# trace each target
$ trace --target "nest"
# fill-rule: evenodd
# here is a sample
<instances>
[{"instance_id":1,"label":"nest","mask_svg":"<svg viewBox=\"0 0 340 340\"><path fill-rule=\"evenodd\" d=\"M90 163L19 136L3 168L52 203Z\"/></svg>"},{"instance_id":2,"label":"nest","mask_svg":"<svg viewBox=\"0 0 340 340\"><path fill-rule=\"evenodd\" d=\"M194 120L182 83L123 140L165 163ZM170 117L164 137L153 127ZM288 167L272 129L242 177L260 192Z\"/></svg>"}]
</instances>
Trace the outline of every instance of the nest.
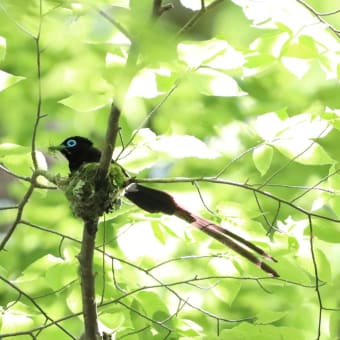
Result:
<instances>
[{"instance_id":1,"label":"nest","mask_svg":"<svg viewBox=\"0 0 340 340\"><path fill-rule=\"evenodd\" d=\"M81 218L85 221L92 221L101 216L106 212L118 209L120 206L120 200L119 198L126 183L126 177L123 172L123 171L118 165L114 164L110 165L110 170L107 177L96 181L96 176L99 164L97 163L89 163L81 166L78 170L73 172L67 179L60 179L58 185L64 192L69 202L74 215Z\"/></svg>"}]
</instances>

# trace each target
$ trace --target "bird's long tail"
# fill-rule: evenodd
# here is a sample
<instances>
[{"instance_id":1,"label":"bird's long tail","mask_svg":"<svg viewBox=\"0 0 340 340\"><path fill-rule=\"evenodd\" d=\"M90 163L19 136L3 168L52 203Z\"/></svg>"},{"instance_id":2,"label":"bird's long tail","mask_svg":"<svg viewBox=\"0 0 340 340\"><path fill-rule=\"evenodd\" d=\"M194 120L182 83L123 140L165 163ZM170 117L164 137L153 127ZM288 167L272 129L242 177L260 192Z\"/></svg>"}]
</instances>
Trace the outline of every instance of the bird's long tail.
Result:
<instances>
[{"instance_id":1,"label":"bird's long tail","mask_svg":"<svg viewBox=\"0 0 340 340\"><path fill-rule=\"evenodd\" d=\"M250 261L267 273L275 277L279 277L278 273L254 254L256 253L268 260L275 262L278 262L263 250L252 243L237 235L236 234L190 212L179 205L176 202L172 196L165 192L143 186L136 183L130 183L125 190L125 196L131 201L139 207L151 213L160 212L170 215L174 215L186 221L202 231L225 245Z\"/></svg>"}]
</instances>

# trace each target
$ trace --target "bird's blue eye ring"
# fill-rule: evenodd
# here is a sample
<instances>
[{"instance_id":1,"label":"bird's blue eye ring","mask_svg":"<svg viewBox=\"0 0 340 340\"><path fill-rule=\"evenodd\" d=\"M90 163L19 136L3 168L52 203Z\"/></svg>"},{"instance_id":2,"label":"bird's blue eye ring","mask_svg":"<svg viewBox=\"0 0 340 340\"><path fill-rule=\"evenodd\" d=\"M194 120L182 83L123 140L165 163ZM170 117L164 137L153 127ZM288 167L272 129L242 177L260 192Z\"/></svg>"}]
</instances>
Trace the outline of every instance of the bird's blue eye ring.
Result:
<instances>
[{"instance_id":1,"label":"bird's blue eye ring","mask_svg":"<svg viewBox=\"0 0 340 340\"><path fill-rule=\"evenodd\" d=\"M67 147L73 147L77 145L77 144L76 140L72 139L71 139L67 141L66 144Z\"/></svg>"}]
</instances>

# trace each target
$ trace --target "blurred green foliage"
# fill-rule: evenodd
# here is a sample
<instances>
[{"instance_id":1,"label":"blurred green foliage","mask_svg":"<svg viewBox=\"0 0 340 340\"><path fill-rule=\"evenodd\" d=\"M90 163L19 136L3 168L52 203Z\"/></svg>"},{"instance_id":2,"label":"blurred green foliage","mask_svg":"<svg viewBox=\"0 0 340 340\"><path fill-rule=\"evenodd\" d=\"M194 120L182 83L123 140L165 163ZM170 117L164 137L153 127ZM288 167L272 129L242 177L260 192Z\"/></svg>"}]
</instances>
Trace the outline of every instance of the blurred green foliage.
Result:
<instances>
[{"instance_id":1,"label":"blurred green foliage","mask_svg":"<svg viewBox=\"0 0 340 340\"><path fill-rule=\"evenodd\" d=\"M43 118L39 122L35 145L46 156L50 172L66 175L68 171L66 160L48 154L46 149L72 135L88 136L100 147L103 143L111 100L123 109L120 124L124 150L120 142L116 151L122 165L138 177L214 176L231 181L227 184L198 183L205 203L216 215L209 215L193 185L175 182L155 185L174 194L179 202L257 243L279 260L275 266L282 279L265 278L257 268L174 217L147 214L125 202L121 209L103 217L98 233L95 263L98 308L101 330L130 339L214 339L218 337L234 339L309 339L317 337L319 320L322 339L334 339L339 334L340 298L336 288L340 273L337 263L339 256L339 147L339 36L318 21L317 16L297 1L220 1L191 27L182 28L197 13L202 1L173 1L174 7L155 20L151 19L152 1L113 1L1 0L0 5L0 163L15 175L31 176L33 166L30 155L33 128L38 110L40 80ZM83 330L77 256L80 248L81 221L72 216L65 197L59 190L36 189L25 208L20 223L0 256L0 333L10 338L31 339L30 331L40 339L66 339L79 337ZM30 184L0 170L1 190L0 207L19 204ZM1 236L16 218L17 209L5 209L1 211ZM338 7L336 0L312 1L308 3L320 12L330 12ZM147 120L130 145L125 145L147 116L163 100L162 104ZM336 28L340 27L340 14L323 17ZM114 18L126 31L120 30L105 17ZM135 50L131 52L129 36L133 38ZM265 192L267 196L254 192L252 188ZM40 58L40 79L38 75L38 54ZM232 180L245 186L233 186ZM38 164L44 168L43 157ZM62 320L56 325L50 320ZM314 217L307 212L325 217Z\"/></svg>"}]
</instances>

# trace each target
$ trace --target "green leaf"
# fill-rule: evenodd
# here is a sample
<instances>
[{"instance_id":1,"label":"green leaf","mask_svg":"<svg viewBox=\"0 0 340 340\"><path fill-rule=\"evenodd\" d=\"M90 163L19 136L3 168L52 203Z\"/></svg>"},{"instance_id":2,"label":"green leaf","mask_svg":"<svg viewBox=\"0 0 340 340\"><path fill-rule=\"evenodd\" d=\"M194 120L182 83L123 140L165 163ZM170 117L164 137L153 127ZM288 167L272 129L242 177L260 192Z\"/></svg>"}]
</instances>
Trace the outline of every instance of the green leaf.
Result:
<instances>
[{"instance_id":1,"label":"green leaf","mask_svg":"<svg viewBox=\"0 0 340 340\"><path fill-rule=\"evenodd\" d=\"M230 329L222 331L220 336L224 339L243 340L261 340L284 339L305 339L305 335L302 331L297 328L280 326L282 327L277 327L270 325L266 325L252 324L244 322Z\"/></svg>"},{"instance_id":2,"label":"green leaf","mask_svg":"<svg viewBox=\"0 0 340 340\"><path fill-rule=\"evenodd\" d=\"M122 309L118 310L114 313L110 312L111 313L101 313L99 317L100 322L104 324L105 326L109 327L111 331L114 330L120 330L120 328L124 326L124 322L126 321L125 315L124 315L121 310Z\"/></svg>"},{"instance_id":3,"label":"green leaf","mask_svg":"<svg viewBox=\"0 0 340 340\"><path fill-rule=\"evenodd\" d=\"M137 294L138 299L147 315L151 316L157 312L161 312L160 311L169 315L169 311L165 300L160 297L160 295L154 292L148 291L142 291Z\"/></svg>"},{"instance_id":4,"label":"green leaf","mask_svg":"<svg viewBox=\"0 0 340 340\"><path fill-rule=\"evenodd\" d=\"M273 146L288 158L300 163L311 165L331 164L334 162L320 145L313 141L317 138L321 138L327 135L332 130L331 126L329 126L327 121L317 117L314 118L311 114L300 114L284 120L281 120L276 113L268 113L257 118L255 125L255 127L260 136L269 144Z\"/></svg>"},{"instance_id":5,"label":"green leaf","mask_svg":"<svg viewBox=\"0 0 340 340\"><path fill-rule=\"evenodd\" d=\"M177 48L178 54L179 59L186 63L190 68L196 68L202 65L210 62L219 56L225 54L229 47L228 43L224 40L214 39L203 41L186 41L179 44Z\"/></svg>"},{"instance_id":6,"label":"green leaf","mask_svg":"<svg viewBox=\"0 0 340 340\"><path fill-rule=\"evenodd\" d=\"M0 145L0 159L3 158L3 162L7 168L17 174L28 174L31 170L32 165L31 148L11 143L4 143ZM38 169L43 170L47 170L47 162L45 157L43 153L39 151L35 152L38 168ZM46 185L49 183L44 177L40 176L37 179L40 185Z\"/></svg>"},{"instance_id":7,"label":"green leaf","mask_svg":"<svg viewBox=\"0 0 340 340\"><path fill-rule=\"evenodd\" d=\"M167 226L169 225L163 224L162 225L162 226L166 232L166 234L171 236L175 238L179 238L179 236L169 227Z\"/></svg>"},{"instance_id":8,"label":"green leaf","mask_svg":"<svg viewBox=\"0 0 340 340\"><path fill-rule=\"evenodd\" d=\"M256 319L256 323L259 324L265 324L272 323L275 321L277 321L283 318L287 315L288 312L276 312L272 310L268 310L264 311L260 312L262 313L257 314Z\"/></svg>"},{"instance_id":9,"label":"green leaf","mask_svg":"<svg viewBox=\"0 0 340 340\"><path fill-rule=\"evenodd\" d=\"M330 81L322 87L321 86L319 87L317 92L315 95L315 99L319 99L321 101L326 105L333 109L340 109L339 83L337 81L333 82L334 81Z\"/></svg>"},{"instance_id":10,"label":"green leaf","mask_svg":"<svg viewBox=\"0 0 340 340\"><path fill-rule=\"evenodd\" d=\"M219 299L224 301L225 304L230 307L238 296L241 290L242 284L243 283L239 280L233 280L235 281L228 282L228 286L220 285L216 285L213 290L214 295Z\"/></svg>"},{"instance_id":11,"label":"green leaf","mask_svg":"<svg viewBox=\"0 0 340 340\"><path fill-rule=\"evenodd\" d=\"M68 293L66 300L67 307L74 313L76 313L80 310L82 309L82 299L81 294L78 288L78 285L75 285L77 286L71 288L71 289Z\"/></svg>"},{"instance_id":12,"label":"green leaf","mask_svg":"<svg viewBox=\"0 0 340 340\"><path fill-rule=\"evenodd\" d=\"M188 319L183 319L185 318L178 320L177 326L180 331L181 334L186 337L189 338L199 337L202 336L203 329L201 325L198 324L198 323Z\"/></svg>"},{"instance_id":13,"label":"green leaf","mask_svg":"<svg viewBox=\"0 0 340 340\"><path fill-rule=\"evenodd\" d=\"M340 163L340 149L338 146L338 142L340 139L340 131L337 129L333 128L327 135L322 137L323 138L316 138L315 140L327 153L333 159L337 162Z\"/></svg>"},{"instance_id":14,"label":"green leaf","mask_svg":"<svg viewBox=\"0 0 340 340\"><path fill-rule=\"evenodd\" d=\"M5 58L6 52L6 39L4 37L0 36L0 61L1 61Z\"/></svg>"},{"instance_id":15,"label":"green leaf","mask_svg":"<svg viewBox=\"0 0 340 340\"><path fill-rule=\"evenodd\" d=\"M311 62L309 59L305 59L290 57L283 57L281 60L283 65L293 74L299 79L300 79L310 70L311 66Z\"/></svg>"},{"instance_id":16,"label":"green leaf","mask_svg":"<svg viewBox=\"0 0 340 340\"><path fill-rule=\"evenodd\" d=\"M271 64L276 60L273 56L264 54L259 54L255 55L251 55L246 57L246 62L244 65L245 67L250 68L255 68L263 66L266 66Z\"/></svg>"},{"instance_id":17,"label":"green leaf","mask_svg":"<svg viewBox=\"0 0 340 340\"><path fill-rule=\"evenodd\" d=\"M14 76L11 74L0 70L0 91L2 91L24 79L26 78L24 77Z\"/></svg>"},{"instance_id":18,"label":"green leaf","mask_svg":"<svg viewBox=\"0 0 340 340\"><path fill-rule=\"evenodd\" d=\"M2 334L15 332L24 331L33 327L34 327L34 321L32 318L32 310L26 305L19 301L9 303L14 305L14 306L4 311L2 317L2 323L1 332Z\"/></svg>"},{"instance_id":19,"label":"green leaf","mask_svg":"<svg viewBox=\"0 0 340 340\"><path fill-rule=\"evenodd\" d=\"M312 37L304 35L303 35L299 37L297 41L295 40L297 39L291 40L290 44L286 46L286 50L283 53L284 56L300 58L309 58L318 57L319 53L318 50L315 45L315 41Z\"/></svg>"},{"instance_id":20,"label":"green leaf","mask_svg":"<svg viewBox=\"0 0 340 340\"><path fill-rule=\"evenodd\" d=\"M315 249L316 260L318 268L318 276L321 281L325 282L329 282L332 280L332 276L330 263L325 253L320 249Z\"/></svg>"},{"instance_id":21,"label":"green leaf","mask_svg":"<svg viewBox=\"0 0 340 340\"><path fill-rule=\"evenodd\" d=\"M158 85L157 76L163 76L170 77L170 73L169 70L163 69L153 70L155 69L143 69L136 75L132 81L128 92L128 96L133 96L147 98L153 98L158 96L164 93L164 91L159 90ZM146 87L145 84L149 84Z\"/></svg>"},{"instance_id":22,"label":"green leaf","mask_svg":"<svg viewBox=\"0 0 340 340\"><path fill-rule=\"evenodd\" d=\"M254 50L255 56L262 57L268 61L270 58L272 62L273 61L280 56L283 47L289 39L291 35L291 31L290 28L281 23L277 23L277 27L280 29L275 29L277 28L267 30L251 43L250 47L253 52Z\"/></svg>"},{"instance_id":23,"label":"green leaf","mask_svg":"<svg viewBox=\"0 0 340 340\"><path fill-rule=\"evenodd\" d=\"M324 149L314 142L310 140L291 139L293 140L283 140L272 143L273 146L285 156L289 159L294 160L296 162L308 165L316 165L331 164L334 162L325 151Z\"/></svg>"},{"instance_id":24,"label":"green leaf","mask_svg":"<svg viewBox=\"0 0 340 340\"><path fill-rule=\"evenodd\" d=\"M74 271L75 267L75 263L63 261L63 262L52 265L50 264L47 268L45 272L46 281L47 281L50 286L53 290L58 290L77 278L77 272Z\"/></svg>"},{"instance_id":25,"label":"green leaf","mask_svg":"<svg viewBox=\"0 0 340 340\"><path fill-rule=\"evenodd\" d=\"M165 233L163 228L161 228L159 222L157 221L152 221L151 223L152 229L156 238L164 245L166 244L167 237L166 233Z\"/></svg>"},{"instance_id":26,"label":"green leaf","mask_svg":"<svg viewBox=\"0 0 340 340\"><path fill-rule=\"evenodd\" d=\"M213 159L218 157L220 155L218 153L211 149L203 142L197 138L193 136L185 135L182 136L178 135L174 135L168 136L162 135L164 136L160 136L150 145L152 149L160 153L164 153L172 158L179 158L194 157L202 159Z\"/></svg>"},{"instance_id":27,"label":"green leaf","mask_svg":"<svg viewBox=\"0 0 340 340\"><path fill-rule=\"evenodd\" d=\"M335 339L339 336L340 332L340 318L339 313L334 312L330 314L329 325L330 337L331 339Z\"/></svg>"},{"instance_id":28,"label":"green leaf","mask_svg":"<svg viewBox=\"0 0 340 340\"><path fill-rule=\"evenodd\" d=\"M201 68L193 74L191 74L190 79L196 89L201 93L205 95L218 96L225 97L242 96L246 95L246 92L242 91L238 84L234 78L222 72L213 69L207 68Z\"/></svg>"},{"instance_id":29,"label":"green leaf","mask_svg":"<svg viewBox=\"0 0 340 340\"><path fill-rule=\"evenodd\" d=\"M1 70L0 71L0 91L2 91L6 89L11 86L12 86L21 81L24 79L25 79L25 77L17 76L10 74Z\"/></svg>"},{"instance_id":30,"label":"green leaf","mask_svg":"<svg viewBox=\"0 0 340 340\"><path fill-rule=\"evenodd\" d=\"M89 93L77 93L59 101L62 104L75 110L79 112L88 112L98 110L103 107L109 105L111 102L111 94L93 94L89 95Z\"/></svg>"},{"instance_id":31,"label":"green leaf","mask_svg":"<svg viewBox=\"0 0 340 340\"><path fill-rule=\"evenodd\" d=\"M340 232L338 224L334 223L334 222L318 219L314 221L313 222L313 236L314 236L323 241L330 243L340 243ZM310 235L310 231L308 226L305 230L305 235Z\"/></svg>"},{"instance_id":32,"label":"green leaf","mask_svg":"<svg viewBox=\"0 0 340 340\"><path fill-rule=\"evenodd\" d=\"M130 303L131 308L132 308L138 312L136 313L132 311L131 309L130 314L131 321L134 327L134 329L141 329L147 326L148 326L148 321L144 318L138 316L138 314L140 314L145 315L145 311L144 306L148 305L145 300L140 302L140 299L136 298Z\"/></svg>"},{"instance_id":33,"label":"green leaf","mask_svg":"<svg viewBox=\"0 0 340 340\"><path fill-rule=\"evenodd\" d=\"M194 136L182 135L184 136L177 135L165 136L167 135L158 136L149 129L140 129L136 135L134 141L135 145L125 148L120 158L121 158L120 163L130 171L137 172L152 166L162 159L169 160L192 157L203 159L216 159L219 155L217 152L211 149L204 143ZM117 148L115 154L118 155L121 149Z\"/></svg>"},{"instance_id":34,"label":"green leaf","mask_svg":"<svg viewBox=\"0 0 340 340\"><path fill-rule=\"evenodd\" d=\"M0 158L2 158L8 156L13 156L26 154L30 153L30 148L16 144L10 143L2 143L4 144L0 144Z\"/></svg>"},{"instance_id":35,"label":"green leaf","mask_svg":"<svg viewBox=\"0 0 340 340\"><path fill-rule=\"evenodd\" d=\"M264 144L257 147L255 148L253 152L253 160L256 167L262 176L265 175L269 168L271 164L273 155L273 148L268 145Z\"/></svg>"}]
</instances>

